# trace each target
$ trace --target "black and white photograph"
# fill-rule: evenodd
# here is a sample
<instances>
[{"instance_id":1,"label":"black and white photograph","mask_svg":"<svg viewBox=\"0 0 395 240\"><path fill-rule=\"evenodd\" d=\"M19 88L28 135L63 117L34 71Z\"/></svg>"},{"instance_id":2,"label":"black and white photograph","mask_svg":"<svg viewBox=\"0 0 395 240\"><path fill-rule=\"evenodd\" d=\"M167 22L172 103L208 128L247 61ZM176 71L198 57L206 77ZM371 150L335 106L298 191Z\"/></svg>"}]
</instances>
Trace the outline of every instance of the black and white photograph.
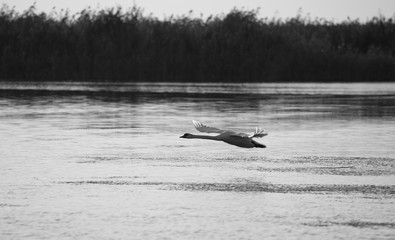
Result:
<instances>
[{"instance_id":1,"label":"black and white photograph","mask_svg":"<svg viewBox=\"0 0 395 240\"><path fill-rule=\"evenodd\" d=\"M339 239L376 240L395 240L395 0L87 0L0 0L0 240L13 240L286 240L290 239L325 240Z\"/></svg>"}]
</instances>

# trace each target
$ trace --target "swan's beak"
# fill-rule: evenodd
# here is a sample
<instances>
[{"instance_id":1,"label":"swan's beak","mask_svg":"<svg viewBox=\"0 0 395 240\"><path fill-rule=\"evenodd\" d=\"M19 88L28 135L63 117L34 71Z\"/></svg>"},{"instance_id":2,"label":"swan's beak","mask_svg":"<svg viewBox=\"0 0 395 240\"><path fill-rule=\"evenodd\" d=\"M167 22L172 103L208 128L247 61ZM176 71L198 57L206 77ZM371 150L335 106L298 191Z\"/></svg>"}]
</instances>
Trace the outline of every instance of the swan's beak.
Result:
<instances>
[{"instance_id":1,"label":"swan's beak","mask_svg":"<svg viewBox=\"0 0 395 240\"><path fill-rule=\"evenodd\" d=\"M184 136L180 136L179 138L186 138Z\"/></svg>"}]
</instances>

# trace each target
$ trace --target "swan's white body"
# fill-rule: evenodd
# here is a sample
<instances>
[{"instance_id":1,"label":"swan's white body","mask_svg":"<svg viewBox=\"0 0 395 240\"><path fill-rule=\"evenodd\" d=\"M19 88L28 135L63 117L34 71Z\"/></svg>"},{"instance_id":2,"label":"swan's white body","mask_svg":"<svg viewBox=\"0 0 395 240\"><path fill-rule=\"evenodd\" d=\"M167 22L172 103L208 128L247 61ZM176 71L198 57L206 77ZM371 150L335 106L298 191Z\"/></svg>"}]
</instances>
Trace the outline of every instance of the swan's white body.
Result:
<instances>
[{"instance_id":1,"label":"swan's white body","mask_svg":"<svg viewBox=\"0 0 395 240\"><path fill-rule=\"evenodd\" d=\"M205 135L196 135L187 133L179 138L198 139L206 139L226 142L226 143L240 147L247 148L255 148L253 147L265 148L266 146L255 141L251 138L260 138L266 136L267 134L265 131L259 128L256 128L253 134L238 133L233 131L226 130L222 130L217 128L207 126L197 121L193 120L193 124L198 131L208 133L219 133L215 136Z\"/></svg>"}]
</instances>

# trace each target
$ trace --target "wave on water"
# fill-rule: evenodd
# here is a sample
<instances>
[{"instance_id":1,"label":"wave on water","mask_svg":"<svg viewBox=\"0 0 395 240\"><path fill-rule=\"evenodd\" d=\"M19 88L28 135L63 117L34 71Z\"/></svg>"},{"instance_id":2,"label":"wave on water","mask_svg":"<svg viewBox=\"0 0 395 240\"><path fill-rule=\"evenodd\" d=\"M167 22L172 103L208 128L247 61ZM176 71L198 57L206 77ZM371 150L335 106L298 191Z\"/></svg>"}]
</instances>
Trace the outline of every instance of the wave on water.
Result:
<instances>
[{"instance_id":1,"label":"wave on water","mask_svg":"<svg viewBox=\"0 0 395 240\"><path fill-rule=\"evenodd\" d=\"M321 221L310 223L305 223L304 225L316 227L326 227L335 225L348 226L359 228L375 228L379 227L394 228L395 226L395 222L378 222L362 221L352 220L350 221L339 222L331 221Z\"/></svg>"},{"instance_id":2,"label":"wave on water","mask_svg":"<svg viewBox=\"0 0 395 240\"><path fill-rule=\"evenodd\" d=\"M325 185L323 184L301 184L297 185L285 184L276 184L257 182L235 183L188 183L166 182L151 182L135 181L113 180L86 180L84 181L67 181L57 182L60 184L83 185L123 185L146 186L158 186L162 190L191 191L210 191L233 192L259 192L282 193L315 193L328 194L332 193L341 194L359 193L364 194L374 194L387 195L392 197L395 193L395 186L362 185L354 185L332 184Z\"/></svg>"}]
</instances>

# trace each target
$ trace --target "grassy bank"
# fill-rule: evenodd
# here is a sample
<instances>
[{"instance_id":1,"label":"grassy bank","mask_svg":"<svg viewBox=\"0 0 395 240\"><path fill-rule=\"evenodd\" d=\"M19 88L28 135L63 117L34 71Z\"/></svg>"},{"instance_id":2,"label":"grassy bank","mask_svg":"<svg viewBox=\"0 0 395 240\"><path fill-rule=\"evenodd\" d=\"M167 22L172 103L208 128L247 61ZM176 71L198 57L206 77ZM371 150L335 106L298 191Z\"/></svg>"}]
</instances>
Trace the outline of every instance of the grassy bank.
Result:
<instances>
[{"instance_id":1,"label":"grassy bank","mask_svg":"<svg viewBox=\"0 0 395 240\"><path fill-rule=\"evenodd\" d=\"M101 10L88 9L74 15L61 11L48 14L37 12L33 6L21 14L6 6L0 9L0 79L67 81L175 81L198 82L205 81L216 82L319 81L325 82L336 81L348 82L357 81L395 81L395 24L393 20L379 17L363 23L351 20L340 23L300 16L290 19L258 19L256 11L247 11L235 9L227 14L205 18L195 18L190 15L171 17L161 20L149 15L144 15L139 6L124 10L120 8Z\"/></svg>"}]
</instances>

